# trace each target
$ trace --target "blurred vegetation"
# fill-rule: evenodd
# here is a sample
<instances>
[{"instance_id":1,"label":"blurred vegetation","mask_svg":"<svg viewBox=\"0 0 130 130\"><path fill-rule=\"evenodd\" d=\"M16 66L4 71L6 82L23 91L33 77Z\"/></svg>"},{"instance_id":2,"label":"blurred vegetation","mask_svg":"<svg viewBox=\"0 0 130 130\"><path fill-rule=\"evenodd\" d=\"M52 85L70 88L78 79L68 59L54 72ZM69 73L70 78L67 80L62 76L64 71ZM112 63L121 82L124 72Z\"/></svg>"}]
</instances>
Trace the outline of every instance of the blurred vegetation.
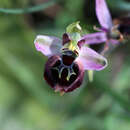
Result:
<instances>
[{"instance_id":1,"label":"blurred vegetation","mask_svg":"<svg viewBox=\"0 0 130 130\"><path fill-rule=\"evenodd\" d=\"M94 72L94 82L90 83L86 82L78 89L71 93L65 94L63 97L56 93L48 86L43 78L44 65L47 59L47 58L40 53L36 51L33 42L37 34L46 34L61 37L67 25L75 21L80 20L83 27L88 33L93 31L93 25L99 25L95 15L94 4L94 0L59 0L58 2L46 9L38 12L28 14L16 15L0 13L0 130L116 130L114 129L123 130L130 130L130 64L130 45L128 40L125 44L122 44L113 51L108 57L109 64L108 68L100 72ZM2 8L20 8L38 5L46 1L47 0L2 0L0 4ZM113 18L121 17L119 11L123 14L129 13L129 10L124 10L120 8L114 8L113 2L121 2L119 1L109 0L109 7L112 13ZM84 81L87 81L87 74Z\"/></svg>"}]
</instances>

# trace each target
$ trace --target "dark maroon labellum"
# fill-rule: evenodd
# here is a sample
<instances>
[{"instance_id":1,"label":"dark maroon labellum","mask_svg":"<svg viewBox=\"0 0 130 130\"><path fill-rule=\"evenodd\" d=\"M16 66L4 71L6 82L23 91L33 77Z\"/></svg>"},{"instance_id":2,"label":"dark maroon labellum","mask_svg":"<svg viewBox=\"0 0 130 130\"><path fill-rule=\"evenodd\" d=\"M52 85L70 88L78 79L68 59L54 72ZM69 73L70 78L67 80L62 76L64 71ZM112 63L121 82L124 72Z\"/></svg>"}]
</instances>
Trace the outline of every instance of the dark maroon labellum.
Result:
<instances>
[{"instance_id":1,"label":"dark maroon labellum","mask_svg":"<svg viewBox=\"0 0 130 130\"><path fill-rule=\"evenodd\" d=\"M55 56L57 55L50 57L47 62L45 68L44 77L45 79L51 87L55 90L57 89L57 85L60 92L65 91L63 92L68 92L72 91L77 88L80 87L80 86L82 83L84 75L84 71L82 65L79 63L74 61L73 59L74 58L70 56L70 57L66 55L60 56ZM67 60L68 58L68 62Z\"/></svg>"}]
</instances>

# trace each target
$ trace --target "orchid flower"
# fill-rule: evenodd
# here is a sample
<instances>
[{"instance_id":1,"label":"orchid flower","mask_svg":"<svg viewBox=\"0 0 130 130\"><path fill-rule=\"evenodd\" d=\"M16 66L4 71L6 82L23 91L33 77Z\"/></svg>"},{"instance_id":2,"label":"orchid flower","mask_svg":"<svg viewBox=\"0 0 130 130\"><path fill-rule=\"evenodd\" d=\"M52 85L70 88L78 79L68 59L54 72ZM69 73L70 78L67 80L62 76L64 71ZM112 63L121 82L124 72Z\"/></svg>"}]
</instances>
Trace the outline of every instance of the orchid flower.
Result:
<instances>
[{"instance_id":1,"label":"orchid flower","mask_svg":"<svg viewBox=\"0 0 130 130\"><path fill-rule=\"evenodd\" d=\"M101 26L101 28L97 28L95 27L96 30L101 32L97 32L92 34L85 35L85 36L81 38L86 41L86 44L98 44L106 42L108 46L108 43L114 44L118 44L123 40L123 36L120 32L118 28L118 26L113 24L111 16L105 0L96 0L96 14L99 22ZM88 40L89 38L89 42Z\"/></svg>"},{"instance_id":2,"label":"orchid flower","mask_svg":"<svg viewBox=\"0 0 130 130\"><path fill-rule=\"evenodd\" d=\"M81 35L81 30L82 30L79 24L79 22L76 22L69 25L66 30L66 33L64 33L62 39L58 38L58 37L43 35L38 35L35 40L34 43L37 51L39 51L44 55L48 57L48 61L47 61L45 66L44 77L47 82L55 91L56 92L60 92L61 94L65 93L70 92L79 87L80 87L83 81L84 75L85 70L94 70L98 71L102 70L107 66L107 62L106 58L105 58L93 50L86 46L83 42Z\"/></svg>"}]
</instances>

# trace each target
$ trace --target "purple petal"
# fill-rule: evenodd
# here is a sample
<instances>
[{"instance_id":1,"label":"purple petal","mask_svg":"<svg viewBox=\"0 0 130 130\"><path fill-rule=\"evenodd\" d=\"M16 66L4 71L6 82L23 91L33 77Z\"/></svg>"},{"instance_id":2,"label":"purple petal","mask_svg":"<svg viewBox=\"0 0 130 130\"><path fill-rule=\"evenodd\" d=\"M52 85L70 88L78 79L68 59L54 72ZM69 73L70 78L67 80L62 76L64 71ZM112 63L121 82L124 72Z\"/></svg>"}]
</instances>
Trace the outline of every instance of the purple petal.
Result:
<instances>
[{"instance_id":1,"label":"purple petal","mask_svg":"<svg viewBox=\"0 0 130 130\"><path fill-rule=\"evenodd\" d=\"M85 70L97 70L98 71L104 69L107 65L107 59L90 48L88 48L88 47L84 45L81 49L79 57L75 60L82 62L83 65Z\"/></svg>"},{"instance_id":2,"label":"purple petal","mask_svg":"<svg viewBox=\"0 0 130 130\"><path fill-rule=\"evenodd\" d=\"M112 44L120 44L119 40L112 39L111 38L108 42Z\"/></svg>"},{"instance_id":3,"label":"purple petal","mask_svg":"<svg viewBox=\"0 0 130 130\"><path fill-rule=\"evenodd\" d=\"M112 21L112 20L109 10L105 1L106 0L96 0L96 14L99 22L102 27L108 29L112 27L113 26Z\"/></svg>"},{"instance_id":4,"label":"purple petal","mask_svg":"<svg viewBox=\"0 0 130 130\"><path fill-rule=\"evenodd\" d=\"M62 37L63 41L62 43L63 45L70 42L71 40L68 34L66 33L64 33Z\"/></svg>"},{"instance_id":5,"label":"purple petal","mask_svg":"<svg viewBox=\"0 0 130 130\"><path fill-rule=\"evenodd\" d=\"M88 34L84 36L83 36L81 40L85 40L85 44L99 44L105 42L107 40L106 33L102 32L98 32L96 33Z\"/></svg>"},{"instance_id":6,"label":"purple petal","mask_svg":"<svg viewBox=\"0 0 130 130\"><path fill-rule=\"evenodd\" d=\"M54 54L59 54L60 50L62 46L62 42L59 38L51 36L42 35L38 35L35 40L34 43L37 51L43 52L41 53L44 54L44 55L49 57L53 55Z\"/></svg>"}]
</instances>

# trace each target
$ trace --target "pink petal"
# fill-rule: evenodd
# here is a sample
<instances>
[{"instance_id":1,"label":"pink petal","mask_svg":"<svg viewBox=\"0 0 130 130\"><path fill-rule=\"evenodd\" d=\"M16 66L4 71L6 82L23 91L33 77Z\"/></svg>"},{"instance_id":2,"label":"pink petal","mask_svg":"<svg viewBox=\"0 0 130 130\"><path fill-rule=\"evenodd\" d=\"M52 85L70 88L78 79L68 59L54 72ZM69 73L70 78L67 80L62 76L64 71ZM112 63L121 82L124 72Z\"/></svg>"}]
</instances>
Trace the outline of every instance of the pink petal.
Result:
<instances>
[{"instance_id":1,"label":"pink petal","mask_svg":"<svg viewBox=\"0 0 130 130\"><path fill-rule=\"evenodd\" d=\"M85 44L99 44L105 42L107 40L106 33L102 32L98 32L96 33L88 34L84 36L83 36L81 40L85 40Z\"/></svg>"},{"instance_id":2,"label":"pink petal","mask_svg":"<svg viewBox=\"0 0 130 130\"><path fill-rule=\"evenodd\" d=\"M59 38L51 36L42 35L38 35L35 40L34 43L37 51L43 52L41 53L44 54L44 55L49 57L53 55L54 54L59 54L60 50L62 46L62 42Z\"/></svg>"},{"instance_id":3,"label":"pink petal","mask_svg":"<svg viewBox=\"0 0 130 130\"><path fill-rule=\"evenodd\" d=\"M100 24L102 27L108 29L112 27L113 26L112 21L112 19L108 8L105 0L96 0L96 14Z\"/></svg>"},{"instance_id":4,"label":"pink petal","mask_svg":"<svg viewBox=\"0 0 130 130\"><path fill-rule=\"evenodd\" d=\"M107 59L90 48L84 45L81 49L79 57L76 59L78 62L82 62L83 65L85 70L97 70L98 71L104 69L107 65Z\"/></svg>"},{"instance_id":5,"label":"pink petal","mask_svg":"<svg viewBox=\"0 0 130 130\"><path fill-rule=\"evenodd\" d=\"M108 42L112 44L120 44L119 40L112 39L111 38Z\"/></svg>"}]
</instances>

